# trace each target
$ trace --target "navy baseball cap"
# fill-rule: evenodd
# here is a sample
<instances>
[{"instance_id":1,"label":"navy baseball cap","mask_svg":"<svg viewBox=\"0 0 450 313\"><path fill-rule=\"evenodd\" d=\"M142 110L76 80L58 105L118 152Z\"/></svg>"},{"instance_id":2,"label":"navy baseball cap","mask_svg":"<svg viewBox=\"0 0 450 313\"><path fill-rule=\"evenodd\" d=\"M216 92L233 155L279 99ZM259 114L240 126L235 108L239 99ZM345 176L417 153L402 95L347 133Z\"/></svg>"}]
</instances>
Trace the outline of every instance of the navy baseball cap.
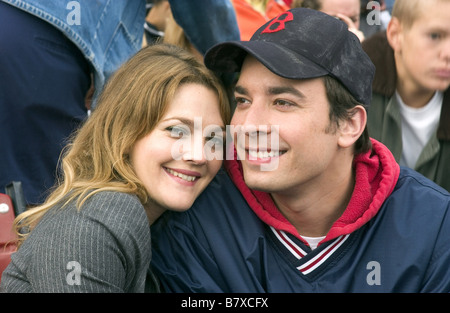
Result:
<instances>
[{"instance_id":1,"label":"navy baseball cap","mask_svg":"<svg viewBox=\"0 0 450 313\"><path fill-rule=\"evenodd\" d=\"M359 102L367 108L371 101L372 89L372 82L375 71L375 67L368 56L363 50L359 39L348 30L348 26L342 21L319 11L305 8L294 8L283 13L267 22L256 31L249 41L230 41L217 44L206 52L204 62L209 69L219 72L239 72L247 54L251 54L275 74L288 79L304 79L315 78L330 75L343 84L354 97Z\"/></svg>"}]
</instances>

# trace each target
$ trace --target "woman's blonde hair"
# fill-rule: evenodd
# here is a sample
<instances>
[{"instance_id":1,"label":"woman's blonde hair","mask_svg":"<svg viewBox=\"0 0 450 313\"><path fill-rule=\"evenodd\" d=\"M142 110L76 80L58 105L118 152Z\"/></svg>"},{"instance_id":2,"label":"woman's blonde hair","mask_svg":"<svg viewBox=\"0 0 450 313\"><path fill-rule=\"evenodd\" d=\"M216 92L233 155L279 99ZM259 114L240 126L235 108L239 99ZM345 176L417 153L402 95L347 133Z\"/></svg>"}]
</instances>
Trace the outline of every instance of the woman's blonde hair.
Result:
<instances>
[{"instance_id":1,"label":"woman's blonde hair","mask_svg":"<svg viewBox=\"0 0 450 313\"><path fill-rule=\"evenodd\" d=\"M137 195L142 203L148 202L148 195L144 187L136 175L130 162L128 155L137 140L151 132L165 113L170 103L181 84L194 83L203 85L216 92L219 100L220 111L224 124L229 124L230 110L227 96L219 80L204 65L197 61L192 54L181 48L166 44L156 44L142 49L116 72L106 85L99 98L97 107L82 127L73 134L71 142L64 150L61 164L62 170L60 180L44 203L21 214L15 219L15 228L21 243L46 212L56 205L64 205L76 199L78 208L92 195L101 191L117 191Z\"/></svg>"}]
</instances>

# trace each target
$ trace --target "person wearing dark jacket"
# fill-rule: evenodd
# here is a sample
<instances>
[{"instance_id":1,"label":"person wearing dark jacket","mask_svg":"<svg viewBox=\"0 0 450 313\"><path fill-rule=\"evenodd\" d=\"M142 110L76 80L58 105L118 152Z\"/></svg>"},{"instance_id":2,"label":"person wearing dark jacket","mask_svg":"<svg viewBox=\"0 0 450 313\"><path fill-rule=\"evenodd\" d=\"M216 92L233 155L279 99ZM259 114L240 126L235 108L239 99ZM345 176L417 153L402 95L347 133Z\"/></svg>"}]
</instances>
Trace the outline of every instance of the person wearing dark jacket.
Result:
<instances>
[{"instance_id":1,"label":"person wearing dark jacket","mask_svg":"<svg viewBox=\"0 0 450 313\"><path fill-rule=\"evenodd\" d=\"M221 171L187 212L177 213L166 212L152 227L152 266L166 292L450 292L450 196L447 191L411 169L400 167L386 146L368 136L366 125L366 111L370 103L374 66L362 49L359 39L349 31L345 23L316 10L297 8L285 12L260 27L249 41L226 42L215 46L206 53L205 64L215 71L240 71L235 91L236 106L229 131L234 135L234 150L230 148L224 163L226 171Z\"/></svg>"},{"instance_id":2,"label":"person wearing dark jacket","mask_svg":"<svg viewBox=\"0 0 450 313\"><path fill-rule=\"evenodd\" d=\"M145 13L145 1L116 1L113 6L109 0L48 1L34 0L0 0L0 148L0 190L13 181L21 182L27 207L43 204L60 171L59 158L70 134L83 124L91 112L95 110L98 97L105 83L118 68L141 48Z\"/></svg>"}]
</instances>

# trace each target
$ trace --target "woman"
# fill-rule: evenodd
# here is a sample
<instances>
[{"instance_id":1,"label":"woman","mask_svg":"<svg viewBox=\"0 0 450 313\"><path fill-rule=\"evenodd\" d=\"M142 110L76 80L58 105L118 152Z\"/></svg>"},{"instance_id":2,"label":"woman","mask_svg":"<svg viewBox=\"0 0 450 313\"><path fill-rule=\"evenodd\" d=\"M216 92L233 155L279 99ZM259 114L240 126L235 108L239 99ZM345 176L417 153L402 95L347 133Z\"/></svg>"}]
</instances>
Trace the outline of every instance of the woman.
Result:
<instances>
[{"instance_id":1,"label":"woman","mask_svg":"<svg viewBox=\"0 0 450 313\"><path fill-rule=\"evenodd\" d=\"M2 277L2 288L7 292L130 292L157 291L158 287L149 268L151 255L150 226L166 209L181 211L188 209L221 167L222 161L224 130L229 120L229 106L227 98L218 80L187 51L169 45L155 45L144 48L118 70L102 92L96 109L68 146L62 161L62 178L45 203L18 216L15 222L20 246Z\"/></svg>"}]
</instances>

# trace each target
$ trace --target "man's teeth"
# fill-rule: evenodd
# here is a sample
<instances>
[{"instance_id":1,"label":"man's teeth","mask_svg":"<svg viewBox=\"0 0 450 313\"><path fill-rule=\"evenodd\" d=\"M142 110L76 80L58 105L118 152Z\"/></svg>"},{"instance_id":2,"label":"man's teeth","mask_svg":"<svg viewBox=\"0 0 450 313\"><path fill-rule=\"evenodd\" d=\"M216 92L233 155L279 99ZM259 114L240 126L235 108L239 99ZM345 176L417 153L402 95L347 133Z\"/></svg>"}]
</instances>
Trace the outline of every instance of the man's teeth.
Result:
<instances>
[{"instance_id":1,"label":"man's teeth","mask_svg":"<svg viewBox=\"0 0 450 313\"><path fill-rule=\"evenodd\" d=\"M193 181L198 177L186 175L167 168L167 171L174 176L178 177L182 179L191 182Z\"/></svg>"},{"instance_id":2,"label":"man's teeth","mask_svg":"<svg viewBox=\"0 0 450 313\"><path fill-rule=\"evenodd\" d=\"M256 159L257 158L262 159L276 157L282 154L283 154L283 152L277 151L269 151L271 152L263 151L265 152L261 151L249 150L249 156Z\"/></svg>"}]
</instances>

